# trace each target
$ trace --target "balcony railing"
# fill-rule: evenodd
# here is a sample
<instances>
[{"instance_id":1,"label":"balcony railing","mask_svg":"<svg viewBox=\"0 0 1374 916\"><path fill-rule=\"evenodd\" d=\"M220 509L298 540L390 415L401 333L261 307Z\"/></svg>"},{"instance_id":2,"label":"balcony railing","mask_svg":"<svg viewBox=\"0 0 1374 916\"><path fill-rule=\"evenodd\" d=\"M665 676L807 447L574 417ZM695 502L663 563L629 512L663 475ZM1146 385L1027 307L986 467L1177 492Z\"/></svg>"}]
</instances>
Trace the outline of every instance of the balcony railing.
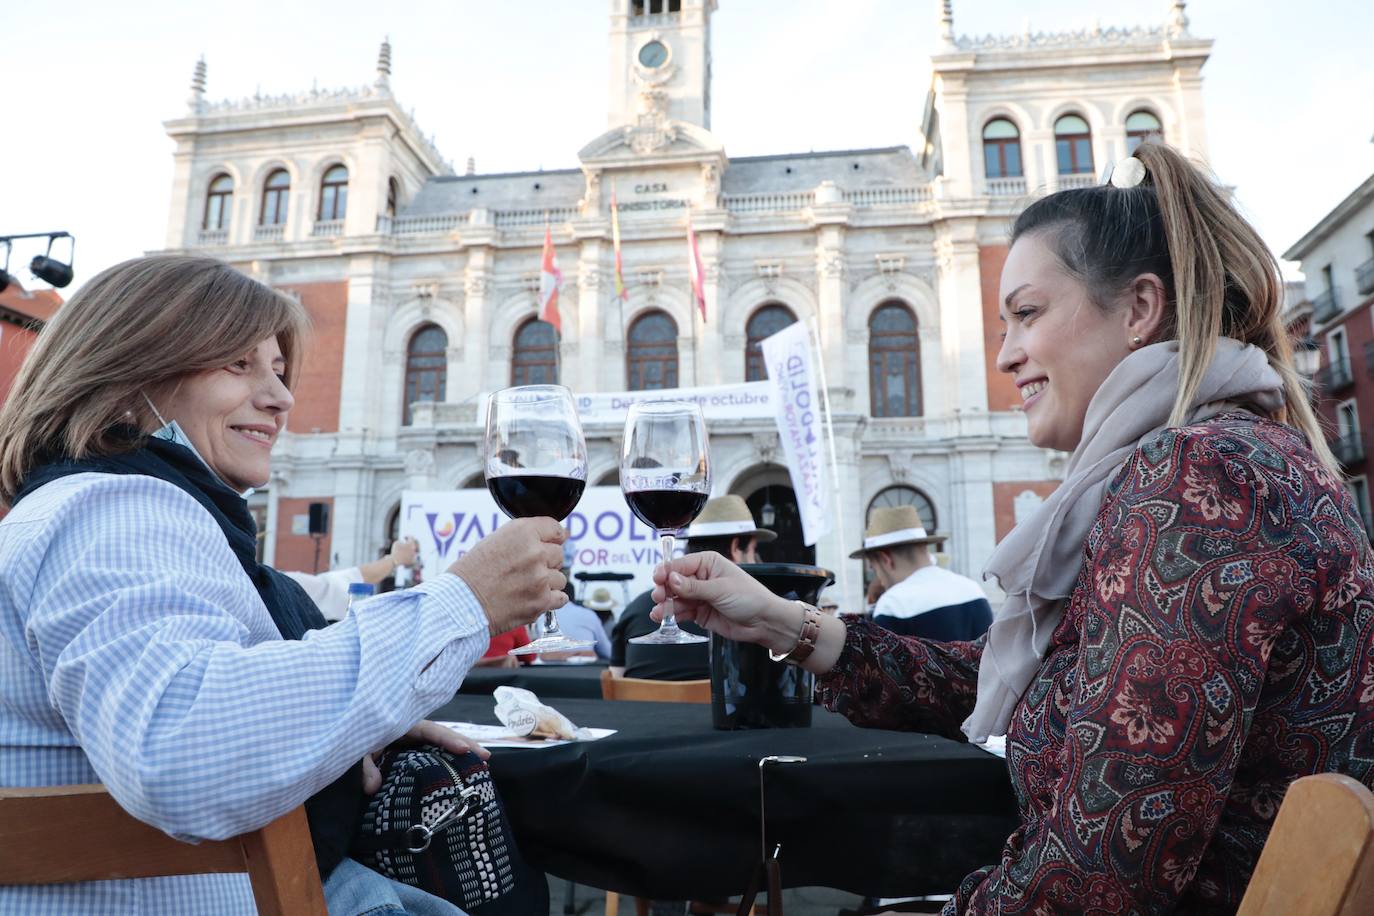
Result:
<instances>
[{"instance_id":1,"label":"balcony railing","mask_svg":"<svg viewBox=\"0 0 1374 916\"><path fill-rule=\"evenodd\" d=\"M1324 323L1340 314L1340 307L1335 288L1333 286L1312 300L1312 321L1319 324Z\"/></svg>"},{"instance_id":2,"label":"balcony railing","mask_svg":"<svg viewBox=\"0 0 1374 916\"><path fill-rule=\"evenodd\" d=\"M1331 362L1319 370L1314 380L1321 391L1327 394L1335 394L1350 386L1353 382L1353 375L1349 358L1342 357Z\"/></svg>"},{"instance_id":3,"label":"balcony railing","mask_svg":"<svg viewBox=\"0 0 1374 916\"><path fill-rule=\"evenodd\" d=\"M510 228L528 226L542 226L548 224L558 224L566 222L577 217L580 213L576 207L557 207L551 208L504 210L492 211L493 224L498 228Z\"/></svg>"},{"instance_id":4,"label":"balcony railing","mask_svg":"<svg viewBox=\"0 0 1374 916\"><path fill-rule=\"evenodd\" d=\"M1348 468L1363 461L1365 457L1365 452L1362 437L1358 432L1352 432L1331 441L1331 448L1334 455L1341 465Z\"/></svg>"},{"instance_id":5,"label":"balcony railing","mask_svg":"<svg viewBox=\"0 0 1374 916\"><path fill-rule=\"evenodd\" d=\"M1089 173L1083 173L1081 174L1060 174L1058 177L1058 189L1062 190L1065 189L1093 187L1099 183L1098 178L1095 174Z\"/></svg>"},{"instance_id":6,"label":"balcony railing","mask_svg":"<svg viewBox=\"0 0 1374 916\"><path fill-rule=\"evenodd\" d=\"M931 199L931 188L927 185L913 186L859 189L843 192L844 199L857 208L864 208L894 206L907 206L926 202Z\"/></svg>"},{"instance_id":7,"label":"balcony railing","mask_svg":"<svg viewBox=\"0 0 1374 916\"><path fill-rule=\"evenodd\" d=\"M284 234L284 225L280 224L273 225L259 225L254 228L254 240L262 242L282 241Z\"/></svg>"},{"instance_id":8,"label":"balcony railing","mask_svg":"<svg viewBox=\"0 0 1374 916\"><path fill-rule=\"evenodd\" d=\"M1356 268L1356 283L1358 292L1362 295L1368 294L1374 291L1374 257L1367 261Z\"/></svg>"},{"instance_id":9,"label":"balcony railing","mask_svg":"<svg viewBox=\"0 0 1374 916\"><path fill-rule=\"evenodd\" d=\"M199 231L198 238L198 244L204 246L214 246L227 244L228 236L228 232L227 228L221 228L219 229L203 229Z\"/></svg>"},{"instance_id":10,"label":"balcony railing","mask_svg":"<svg viewBox=\"0 0 1374 916\"><path fill-rule=\"evenodd\" d=\"M737 214L798 211L812 207L816 198L813 191L740 194L723 195L724 206L729 212Z\"/></svg>"},{"instance_id":11,"label":"balcony railing","mask_svg":"<svg viewBox=\"0 0 1374 916\"><path fill-rule=\"evenodd\" d=\"M988 196L999 197L1021 197L1026 195L1026 180L1023 176L1016 177L1002 177L986 179L986 188Z\"/></svg>"},{"instance_id":12,"label":"balcony railing","mask_svg":"<svg viewBox=\"0 0 1374 916\"><path fill-rule=\"evenodd\" d=\"M394 217L381 216L377 217L377 231L382 234L399 235L417 235L450 232L470 222L471 214L467 212L416 216Z\"/></svg>"},{"instance_id":13,"label":"balcony railing","mask_svg":"<svg viewBox=\"0 0 1374 916\"><path fill-rule=\"evenodd\" d=\"M340 237L343 233L344 221L340 219L334 220L317 220L314 224L312 230L312 236L317 237Z\"/></svg>"}]
</instances>

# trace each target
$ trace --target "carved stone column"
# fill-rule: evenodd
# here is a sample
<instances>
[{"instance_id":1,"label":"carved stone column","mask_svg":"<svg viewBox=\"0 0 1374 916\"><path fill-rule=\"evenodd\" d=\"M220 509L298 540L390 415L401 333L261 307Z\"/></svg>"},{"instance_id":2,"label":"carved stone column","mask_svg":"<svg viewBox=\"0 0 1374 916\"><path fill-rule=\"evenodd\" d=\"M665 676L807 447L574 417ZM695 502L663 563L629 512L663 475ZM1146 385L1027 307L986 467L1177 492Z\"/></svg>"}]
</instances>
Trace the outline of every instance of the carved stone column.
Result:
<instances>
[{"instance_id":1,"label":"carved stone column","mask_svg":"<svg viewBox=\"0 0 1374 916\"><path fill-rule=\"evenodd\" d=\"M599 375L602 352L601 326L604 300L614 296L614 285L601 273L602 239L588 238L581 241L579 252L577 280L578 288L578 307L576 319L576 337L572 342L576 347L577 355L575 359L569 359L562 364L563 384L580 393L600 391Z\"/></svg>"},{"instance_id":2,"label":"carved stone column","mask_svg":"<svg viewBox=\"0 0 1374 916\"><path fill-rule=\"evenodd\" d=\"M986 349L983 334L981 277L975 219L946 220L937 230L936 246L938 292L941 330L946 354L957 363L941 367L945 375L945 403L940 405L927 404L925 410L928 416L952 412L956 409L986 411L988 406Z\"/></svg>"},{"instance_id":3,"label":"carved stone column","mask_svg":"<svg viewBox=\"0 0 1374 916\"><path fill-rule=\"evenodd\" d=\"M470 381L461 387L474 387L479 391L482 387L488 371L487 356L488 299L491 288L492 249L485 246L469 248L464 280L465 344L464 376ZM450 395L449 400L461 400Z\"/></svg>"}]
</instances>

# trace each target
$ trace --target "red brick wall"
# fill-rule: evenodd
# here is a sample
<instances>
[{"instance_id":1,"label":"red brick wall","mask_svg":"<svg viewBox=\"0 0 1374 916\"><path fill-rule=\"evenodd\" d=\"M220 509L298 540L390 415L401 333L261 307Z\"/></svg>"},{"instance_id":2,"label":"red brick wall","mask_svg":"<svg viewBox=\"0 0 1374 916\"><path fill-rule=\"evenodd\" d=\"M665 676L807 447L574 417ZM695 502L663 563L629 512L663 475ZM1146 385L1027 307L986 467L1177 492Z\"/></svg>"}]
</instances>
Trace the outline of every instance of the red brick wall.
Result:
<instances>
[{"instance_id":1,"label":"red brick wall","mask_svg":"<svg viewBox=\"0 0 1374 916\"><path fill-rule=\"evenodd\" d=\"M37 336L33 331L23 325L8 321L0 321L0 404L5 400L22 363L24 358Z\"/></svg>"},{"instance_id":2,"label":"red brick wall","mask_svg":"<svg viewBox=\"0 0 1374 916\"><path fill-rule=\"evenodd\" d=\"M1023 481L993 482L996 539L1000 542L1011 530L1015 524L1014 500L1019 494L1027 490L1034 492L1043 499L1054 493L1059 481Z\"/></svg>"},{"instance_id":3,"label":"red brick wall","mask_svg":"<svg viewBox=\"0 0 1374 916\"><path fill-rule=\"evenodd\" d=\"M285 286L281 288L297 295L310 315L312 327L294 393L295 405L288 419L288 427L293 433L334 432L338 430L341 382L348 293L348 281L342 280Z\"/></svg>"},{"instance_id":4,"label":"red brick wall","mask_svg":"<svg viewBox=\"0 0 1374 916\"><path fill-rule=\"evenodd\" d=\"M279 498L273 567L285 571L314 572L315 539L308 535L296 535L292 534L294 515L308 515L310 502L322 502L328 505L330 516L329 533L320 539L318 571L323 572L331 568L331 540L334 523L332 497L310 497L288 498Z\"/></svg>"},{"instance_id":5,"label":"red brick wall","mask_svg":"<svg viewBox=\"0 0 1374 916\"><path fill-rule=\"evenodd\" d=\"M1012 376L997 370L996 361L1001 344L1002 323L999 319L999 305L998 294L1002 269L1008 253L1007 245L980 247L980 269L989 410L1002 411L1021 405L1021 398L1013 383Z\"/></svg>"}]
</instances>

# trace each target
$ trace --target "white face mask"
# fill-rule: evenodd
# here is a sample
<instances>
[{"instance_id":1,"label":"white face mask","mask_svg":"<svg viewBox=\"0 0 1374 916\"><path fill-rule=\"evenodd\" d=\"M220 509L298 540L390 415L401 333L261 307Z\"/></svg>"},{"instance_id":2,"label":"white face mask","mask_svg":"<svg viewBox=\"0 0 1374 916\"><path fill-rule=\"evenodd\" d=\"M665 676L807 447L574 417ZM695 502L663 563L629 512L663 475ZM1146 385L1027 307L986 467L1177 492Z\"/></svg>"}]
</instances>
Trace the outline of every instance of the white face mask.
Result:
<instances>
[{"instance_id":1,"label":"white face mask","mask_svg":"<svg viewBox=\"0 0 1374 916\"><path fill-rule=\"evenodd\" d=\"M163 423L162 427L152 433L152 436L187 448L221 483L225 483L213 470L201 455L179 425L175 420L169 422L162 416L146 393L141 393L149 407L153 412L157 419ZM255 492L255 488L249 488L238 493L242 498L246 499Z\"/></svg>"}]
</instances>

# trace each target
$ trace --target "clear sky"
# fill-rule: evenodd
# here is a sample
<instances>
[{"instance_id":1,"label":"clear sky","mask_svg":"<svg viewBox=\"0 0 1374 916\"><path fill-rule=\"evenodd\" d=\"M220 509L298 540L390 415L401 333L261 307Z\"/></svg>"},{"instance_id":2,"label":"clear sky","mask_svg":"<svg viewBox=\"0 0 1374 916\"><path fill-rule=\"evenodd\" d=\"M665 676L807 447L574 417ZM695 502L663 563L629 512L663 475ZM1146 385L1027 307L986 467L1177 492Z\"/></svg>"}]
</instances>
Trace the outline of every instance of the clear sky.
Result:
<instances>
[{"instance_id":1,"label":"clear sky","mask_svg":"<svg viewBox=\"0 0 1374 916\"><path fill-rule=\"evenodd\" d=\"M66 294L103 267L165 244L173 146L160 122L183 113L194 62L202 52L208 61L210 99L365 84L373 79L378 44L388 34L393 46L393 90L460 172L471 155L479 172L575 167L577 149L606 129L608 0L370 0L242 0L225 8L159 0L76 0L55 4L5 3L6 42L0 65L8 108L0 154L0 234L65 228L78 236L76 281ZM1187 5L1194 34L1217 40L1203 76L1211 163L1279 254L1374 171L1374 4L1365 0L1195 0ZM732 156L915 143L936 39L936 0L720 0L713 24L712 128ZM974 34L1043 30L1156 23L1165 19L1166 0L955 0L956 32ZM26 266L33 248L17 248L10 270L32 286Z\"/></svg>"}]
</instances>

